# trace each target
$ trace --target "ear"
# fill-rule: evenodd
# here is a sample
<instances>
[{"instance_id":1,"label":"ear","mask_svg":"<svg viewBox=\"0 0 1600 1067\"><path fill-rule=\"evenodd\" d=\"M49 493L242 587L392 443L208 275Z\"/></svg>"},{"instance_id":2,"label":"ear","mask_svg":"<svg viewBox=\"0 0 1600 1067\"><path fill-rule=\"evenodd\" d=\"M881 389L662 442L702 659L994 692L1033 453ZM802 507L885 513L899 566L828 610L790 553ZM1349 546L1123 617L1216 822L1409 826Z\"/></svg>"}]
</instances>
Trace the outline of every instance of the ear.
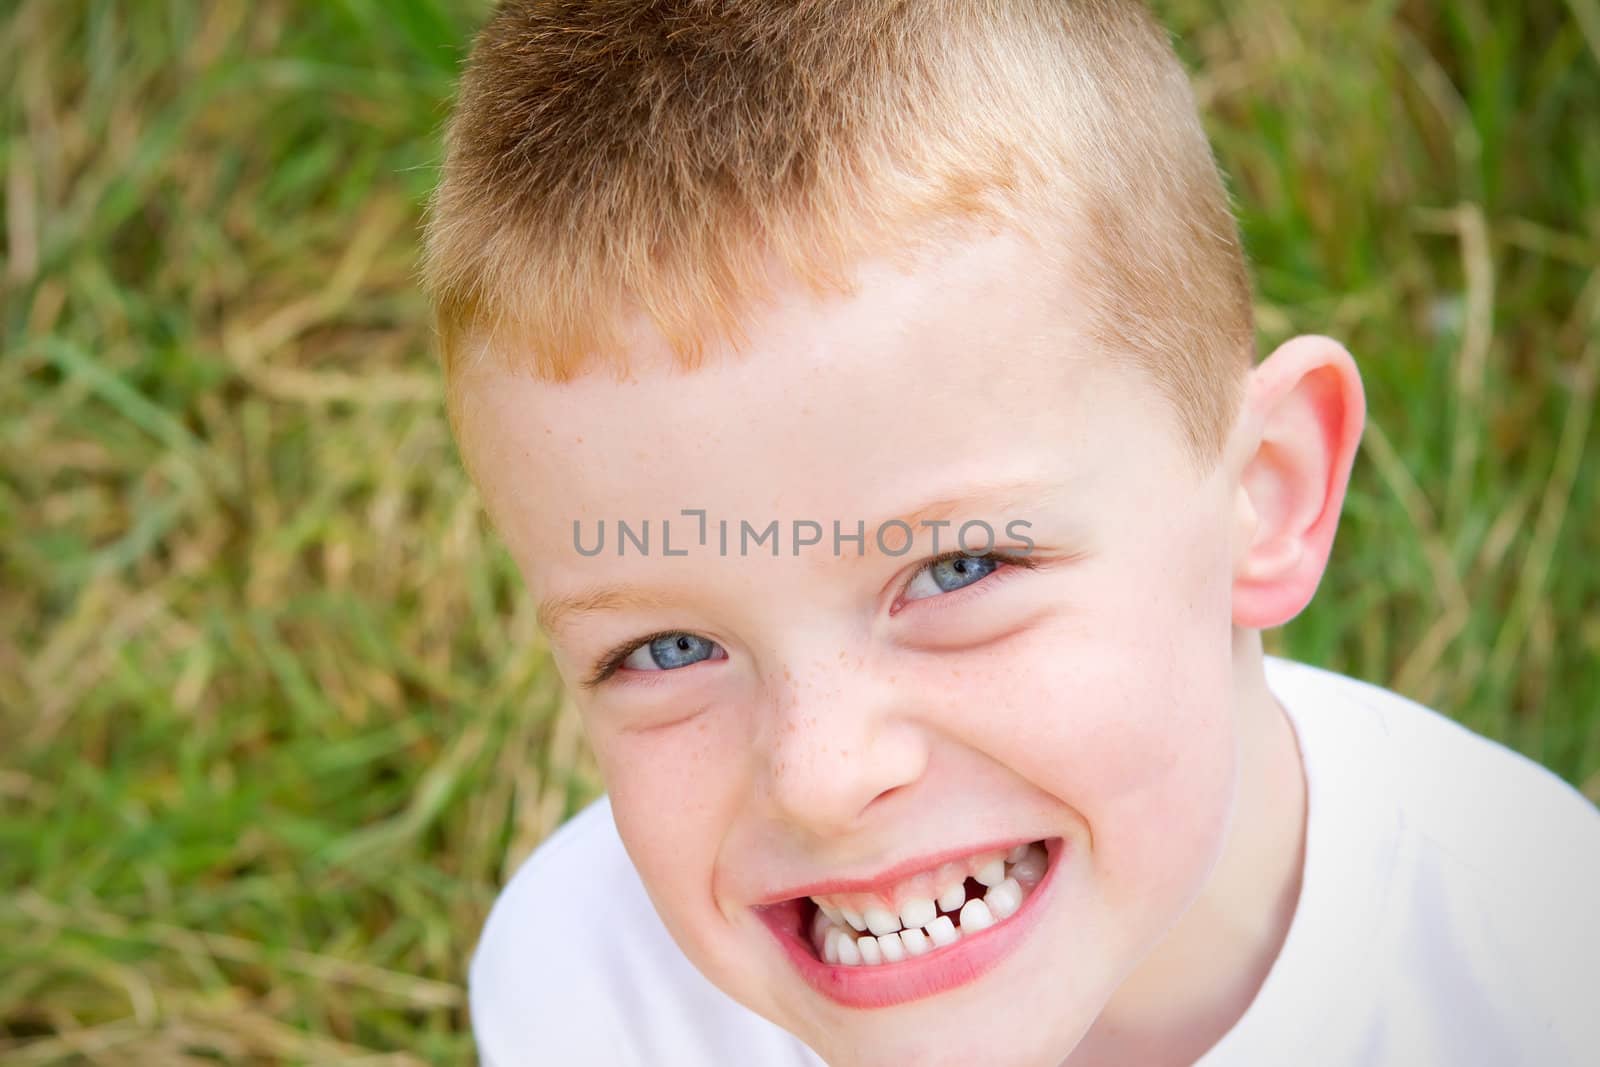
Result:
<instances>
[{"instance_id":1,"label":"ear","mask_svg":"<svg viewBox=\"0 0 1600 1067\"><path fill-rule=\"evenodd\" d=\"M1232 621L1238 626L1260 629L1284 624L1306 607L1319 583L1329 556L1365 419L1364 392L1355 362L1343 346L1324 336L1301 336L1287 342L1252 370L1237 430L1242 461L1237 489Z\"/></svg>"}]
</instances>

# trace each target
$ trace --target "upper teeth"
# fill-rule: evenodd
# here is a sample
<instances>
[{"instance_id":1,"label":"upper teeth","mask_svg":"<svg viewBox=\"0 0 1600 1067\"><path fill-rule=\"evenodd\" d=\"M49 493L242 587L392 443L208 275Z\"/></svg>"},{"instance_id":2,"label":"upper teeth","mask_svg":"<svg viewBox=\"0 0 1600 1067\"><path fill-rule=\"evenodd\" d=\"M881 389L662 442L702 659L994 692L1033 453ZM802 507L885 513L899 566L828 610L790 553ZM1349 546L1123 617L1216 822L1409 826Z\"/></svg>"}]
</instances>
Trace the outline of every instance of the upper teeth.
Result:
<instances>
[{"instance_id":1,"label":"upper teeth","mask_svg":"<svg viewBox=\"0 0 1600 1067\"><path fill-rule=\"evenodd\" d=\"M1005 878L1004 862L1000 857L987 862L974 873L975 880L987 887L992 887L1000 883Z\"/></svg>"},{"instance_id":2,"label":"upper teeth","mask_svg":"<svg viewBox=\"0 0 1600 1067\"><path fill-rule=\"evenodd\" d=\"M936 910L934 902L925 898L914 898L904 903L900 909L899 917L901 925L907 929L924 926L936 917Z\"/></svg>"},{"instance_id":3,"label":"upper teeth","mask_svg":"<svg viewBox=\"0 0 1600 1067\"><path fill-rule=\"evenodd\" d=\"M1036 843L1012 849L1006 854L983 855L936 872L940 881L951 880L936 896L912 895L901 898L897 914L879 903L864 904L859 911L834 900L816 900L819 909L811 929L812 942L822 959L831 964L850 966L894 963L949 944L1009 918L1019 910L1029 891L1042 879L1048 859L1042 846ZM982 898L967 898L964 883L967 873L987 889ZM926 884L926 876L909 882Z\"/></svg>"},{"instance_id":4,"label":"upper teeth","mask_svg":"<svg viewBox=\"0 0 1600 1067\"><path fill-rule=\"evenodd\" d=\"M867 927L875 936L898 932L901 928L901 923L898 917L885 909L878 907L869 907L863 914Z\"/></svg>"}]
</instances>

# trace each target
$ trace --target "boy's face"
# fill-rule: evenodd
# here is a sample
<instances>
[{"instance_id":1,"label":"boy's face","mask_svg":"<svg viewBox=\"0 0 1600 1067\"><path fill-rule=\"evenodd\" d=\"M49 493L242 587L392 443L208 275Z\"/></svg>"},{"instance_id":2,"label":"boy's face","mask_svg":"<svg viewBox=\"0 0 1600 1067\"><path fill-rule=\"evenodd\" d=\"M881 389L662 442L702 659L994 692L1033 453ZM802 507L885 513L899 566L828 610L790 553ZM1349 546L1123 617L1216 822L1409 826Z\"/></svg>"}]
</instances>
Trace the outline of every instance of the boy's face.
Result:
<instances>
[{"instance_id":1,"label":"boy's face","mask_svg":"<svg viewBox=\"0 0 1600 1067\"><path fill-rule=\"evenodd\" d=\"M661 341L639 331L632 382L597 374L557 386L482 368L460 382L465 448L491 512L537 598L576 606L549 621L562 676L574 687L626 847L667 926L690 959L726 992L798 1035L832 1063L860 1063L1057 1062L1071 1050L1119 985L1194 901L1223 848L1235 789L1236 751L1230 587L1238 541L1237 471L1194 472L1172 410L1143 375L1094 351L1066 285L1018 238L1000 235L947 246L909 273L869 263L852 298L818 301L796 284L747 322L748 352L685 375L668 370ZM1045 846L1003 872L1020 888L991 897L990 927L958 908L879 949L899 962L835 964L850 918L925 920L940 896L988 894L994 857L1032 841ZM1025 557L928 564L951 549L987 550L981 525L958 546L957 530L972 519L995 530L995 550ZM610 651L628 652L619 668L592 688L578 688ZM795 551L794 520L817 522L822 540ZM649 532L648 552L618 540L617 522ZM832 539L835 520L847 535L864 522L866 549ZM778 519L778 550L753 540ZM840 917L817 920L816 896Z\"/></svg>"}]
</instances>

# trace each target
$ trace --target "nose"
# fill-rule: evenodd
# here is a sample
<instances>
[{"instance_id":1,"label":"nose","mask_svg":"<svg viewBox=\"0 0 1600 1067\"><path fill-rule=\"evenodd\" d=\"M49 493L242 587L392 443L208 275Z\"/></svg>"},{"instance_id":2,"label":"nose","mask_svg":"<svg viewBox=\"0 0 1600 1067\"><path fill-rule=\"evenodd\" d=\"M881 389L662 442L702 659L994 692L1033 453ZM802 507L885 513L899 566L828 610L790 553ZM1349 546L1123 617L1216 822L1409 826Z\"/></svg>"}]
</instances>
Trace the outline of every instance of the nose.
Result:
<instances>
[{"instance_id":1,"label":"nose","mask_svg":"<svg viewBox=\"0 0 1600 1067\"><path fill-rule=\"evenodd\" d=\"M914 714L914 697L864 660L835 652L831 662L826 655L812 658L806 666L780 666L772 676L770 710L758 743L769 798L777 818L820 837L838 836L861 828L875 807L893 793L921 779L928 765L927 739Z\"/></svg>"}]
</instances>

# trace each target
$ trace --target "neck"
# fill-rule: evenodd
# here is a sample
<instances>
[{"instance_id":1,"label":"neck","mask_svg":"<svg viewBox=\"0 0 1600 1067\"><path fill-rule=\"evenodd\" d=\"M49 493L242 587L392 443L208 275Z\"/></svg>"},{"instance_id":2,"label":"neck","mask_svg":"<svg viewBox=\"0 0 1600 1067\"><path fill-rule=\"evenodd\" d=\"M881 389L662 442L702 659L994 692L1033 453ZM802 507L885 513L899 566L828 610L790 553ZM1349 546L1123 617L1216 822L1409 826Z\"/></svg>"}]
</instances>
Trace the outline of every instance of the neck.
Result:
<instances>
[{"instance_id":1,"label":"neck","mask_svg":"<svg viewBox=\"0 0 1600 1067\"><path fill-rule=\"evenodd\" d=\"M1259 632L1245 629L1233 635L1240 733L1238 788L1230 831L1216 869L1192 906L1120 988L1067 1063L1069 1067L1089 1067L1130 1062L1162 1067L1192 1064L1237 1022L1255 996L1282 947L1298 901L1304 852L1306 798L1303 767L1293 729L1266 684Z\"/></svg>"}]
</instances>

